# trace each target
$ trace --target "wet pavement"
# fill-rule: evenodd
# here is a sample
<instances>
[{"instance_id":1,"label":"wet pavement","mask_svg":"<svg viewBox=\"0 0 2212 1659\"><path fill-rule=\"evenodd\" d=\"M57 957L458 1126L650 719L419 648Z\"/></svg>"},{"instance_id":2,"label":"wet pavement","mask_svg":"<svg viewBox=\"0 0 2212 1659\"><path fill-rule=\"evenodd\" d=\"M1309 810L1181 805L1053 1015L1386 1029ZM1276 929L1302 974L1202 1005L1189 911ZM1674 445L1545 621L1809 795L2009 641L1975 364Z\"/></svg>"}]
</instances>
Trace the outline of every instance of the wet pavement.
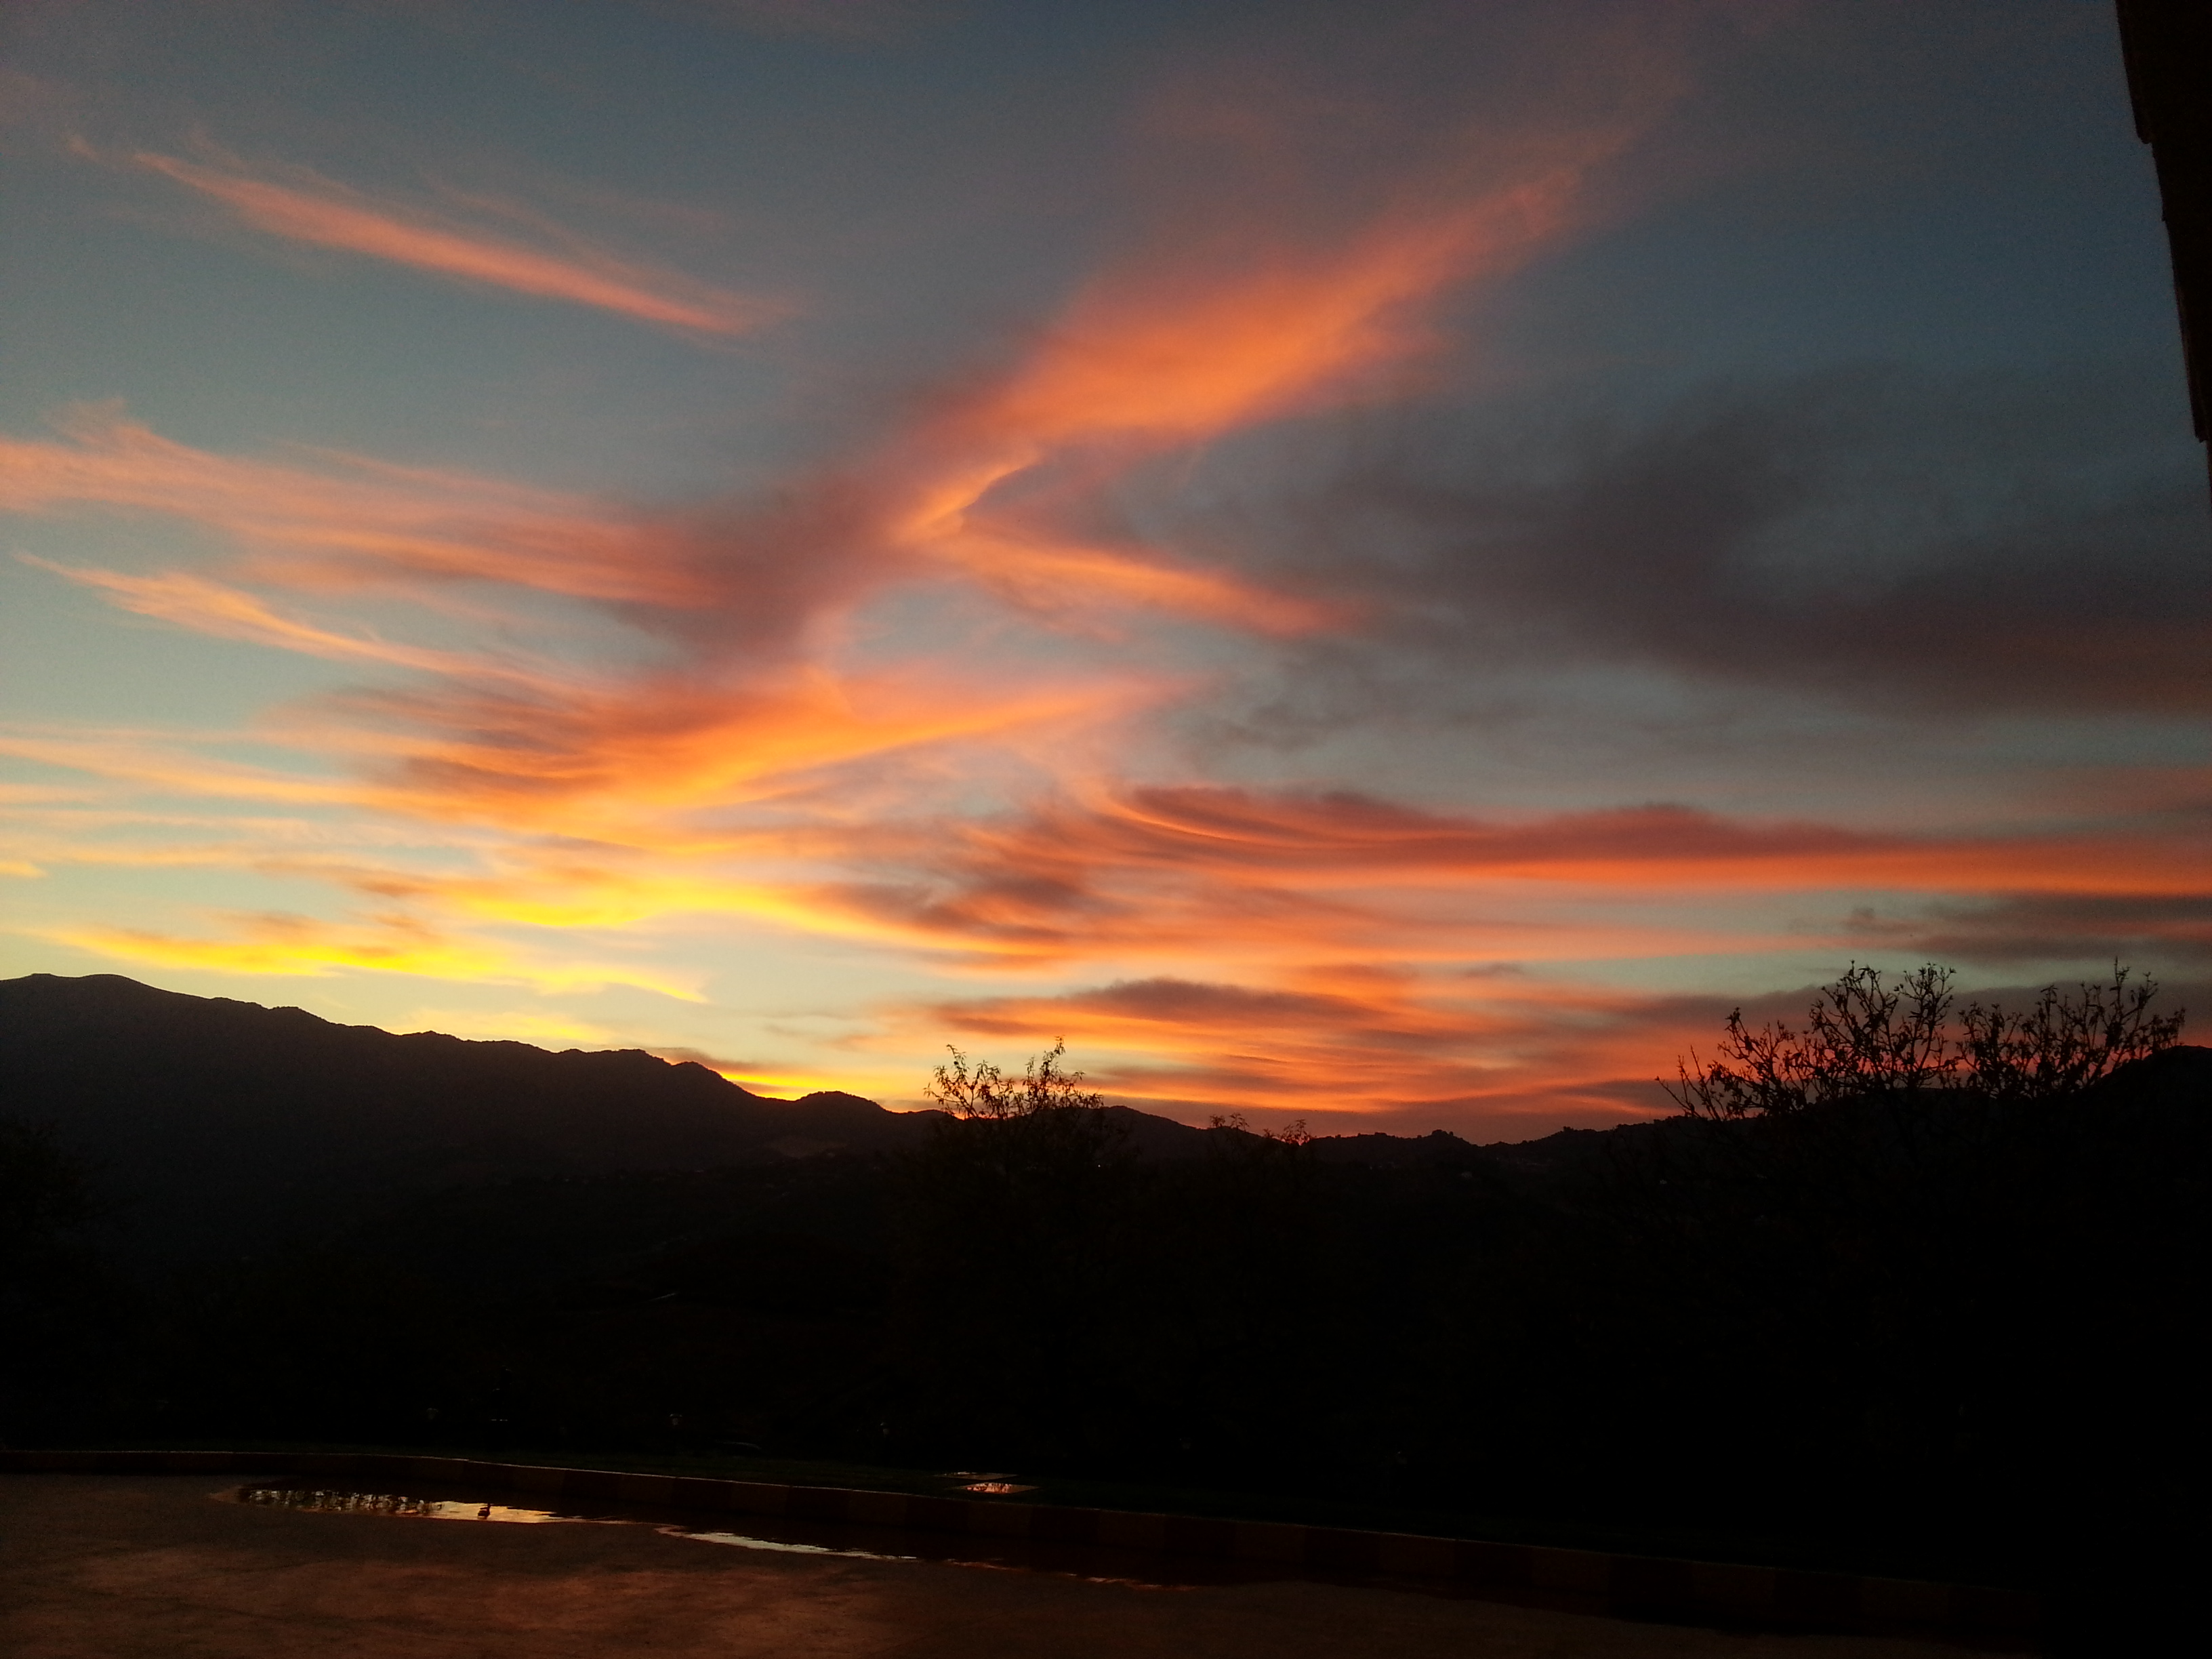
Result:
<instances>
[{"instance_id":1,"label":"wet pavement","mask_svg":"<svg viewBox=\"0 0 2212 1659\"><path fill-rule=\"evenodd\" d=\"M1935 1659L1965 1650L1934 1643L1856 1637L1767 1634L1642 1624L1242 1568L1202 1577L1133 1551L1026 1556L903 1533L631 1510L562 1511L455 1492L368 1492L195 1476L0 1475L0 1650L16 1659L131 1659L134 1656L317 1655L319 1659L568 1659L570 1655L897 1656L901 1659L1245 1659L1382 1655L1414 1659Z\"/></svg>"},{"instance_id":2,"label":"wet pavement","mask_svg":"<svg viewBox=\"0 0 2212 1659\"><path fill-rule=\"evenodd\" d=\"M668 1536L725 1547L878 1560L933 1561L985 1570L1017 1571L1158 1589L1322 1576L1264 1564L1088 1544L943 1533L782 1516L737 1516L719 1525L697 1510L612 1502L589 1504L529 1500L504 1490L487 1497L446 1485L414 1485L404 1492L358 1490L299 1478L248 1483L216 1493L221 1500L311 1513L380 1516L396 1520L537 1524L644 1525Z\"/></svg>"}]
</instances>

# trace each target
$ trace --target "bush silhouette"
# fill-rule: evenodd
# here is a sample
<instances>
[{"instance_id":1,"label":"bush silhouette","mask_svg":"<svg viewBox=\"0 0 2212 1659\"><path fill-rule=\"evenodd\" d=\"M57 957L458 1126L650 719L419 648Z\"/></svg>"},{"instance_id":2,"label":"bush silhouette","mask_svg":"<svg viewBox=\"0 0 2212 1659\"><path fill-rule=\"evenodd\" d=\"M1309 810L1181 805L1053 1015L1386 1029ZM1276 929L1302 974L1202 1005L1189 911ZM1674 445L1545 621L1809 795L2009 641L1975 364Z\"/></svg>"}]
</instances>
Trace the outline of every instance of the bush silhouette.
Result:
<instances>
[{"instance_id":1,"label":"bush silhouette","mask_svg":"<svg viewBox=\"0 0 2212 1659\"><path fill-rule=\"evenodd\" d=\"M1061 1038L1049 1050L1026 1061L1021 1079L1012 1079L993 1061L970 1061L963 1051L947 1044L952 1064L937 1066L924 1091L926 1097L960 1118L1004 1121L1070 1109L1099 1109L1104 1103L1100 1093L1084 1090L1085 1073L1062 1071L1060 1063L1066 1049Z\"/></svg>"},{"instance_id":2,"label":"bush silhouette","mask_svg":"<svg viewBox=\"0 0 2212 1659\"><path fill-rule=\"evenodd\" d=\"M2171 1047L2178 1039L2186 1011L2151 1015L2157 983L2116 963L2109 984L2082 983L2072 994L2048 985L2024 1013L1974 1001L1953 1016L1952 969L1931 963L1890 984L1875 968L1854 963L1810 1006L1802 1030L1776 1021L1753 1031L1738 1008L1730 1014L1717 1059L1701 1065L1693 1048L1667 1091L1689 1115L1716 1120L1790 1115L1830 1102L1875 1094L1942 1089L1968 1090L1996 1100L2026 1100L2076 1091L2124 1065Z\"/></svg>"}]
</instances>

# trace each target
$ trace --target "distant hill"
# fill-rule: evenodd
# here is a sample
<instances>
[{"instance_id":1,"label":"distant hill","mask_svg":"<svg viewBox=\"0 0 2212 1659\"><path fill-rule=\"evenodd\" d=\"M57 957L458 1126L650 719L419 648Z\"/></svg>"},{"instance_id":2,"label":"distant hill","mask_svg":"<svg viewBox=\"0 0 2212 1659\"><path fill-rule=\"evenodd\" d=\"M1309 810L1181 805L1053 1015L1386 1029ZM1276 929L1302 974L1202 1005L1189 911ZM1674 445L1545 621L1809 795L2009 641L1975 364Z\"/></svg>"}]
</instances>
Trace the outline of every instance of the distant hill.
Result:
<instances>
[{"instance_id":1,"label":"distant hill","mask_svg":"<svg viewBox=\"0 0 2212 1659\"><path fill-rule=\"evenodd\" d=\"M198 1255L237 1248L318 1209L518 1176L702 1170L910 1145L941 1113L893 1111L850 1093L822 1091L793 1102L757 1096L697 1063L669 1061L640 1050L550 1052L531 1045L338 1024L300 1010L164 991L123 976L32 975L0 982L0 1117L52 1125L65 1147L96 1170L123 1243L141 1253ZM1207 1132L1117 1106L1140 1155L1193 1156Z\"/></svg>"},{"instance_id":2,"label":"distant hill","mask_svg":"<svg viewBox=\"0 0 2212 1659\"><path fill-rule=\"evenodd\" d=\"M52 1124L66 1147L97 1168L131 1236L188 1252L230 1246L306 1206L530 1174L697 1169L844 1149L875 1151L911 1140L936 1113L896 1113L850 1094L823 1091L792 1103L758 1097L703 1066L635 1051L553 1053L517 1042L478 1042L333 1024L301 1010L165 992L119 975L32 975L0 982L0 1116Z\"/></svg>"},{"instance_id":3,"label":"distant hill","mask_svg":"<svg viewBox=\"0 0 2212 1659\"><path fill-rule=\"evenodd\" d=\"M836 1152L873 1152L911 1144L940 1113L893 1111L852 1094L823 1091L791 1102L757 1096L697 1063L669 1061L640 1050L550 1052L531 1045L337 1024L301 1010L162 991L124 976L33 975L0 982L0 1117L53 1125L64 1147L98 1170L120 1243L142 1256L216 1254L283 1232L301 1218L421 1193L526 1176L599 1176L776 1164ZM1323 1139L1314 1148L1323 1161L1401 1165L1465 1155L1468 1143L1443 1132L1420 1138L1370 1134ZM1194 1158L1227 1130L1206 1130L1116 1105L1132 1150L1148 1159ZM1513 1150L1540 1162L1593 1133L1567 1132Z\"/></svg>"}]
</instances>

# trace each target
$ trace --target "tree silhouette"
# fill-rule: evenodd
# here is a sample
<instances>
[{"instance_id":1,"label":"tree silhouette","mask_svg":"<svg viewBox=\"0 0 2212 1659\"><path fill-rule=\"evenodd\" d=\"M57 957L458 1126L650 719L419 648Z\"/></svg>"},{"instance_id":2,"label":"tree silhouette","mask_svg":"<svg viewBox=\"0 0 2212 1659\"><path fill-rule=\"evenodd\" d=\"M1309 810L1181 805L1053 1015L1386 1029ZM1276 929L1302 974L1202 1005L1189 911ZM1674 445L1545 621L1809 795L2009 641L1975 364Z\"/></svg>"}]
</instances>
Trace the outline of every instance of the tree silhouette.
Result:
<instances>
[{"instance_id":1,"label":"tree silhouette","mask_svg":"<svg viewBox=\"0 0 2212 1659\"><path fill-rule=\"evenodd\" d=\"M984 1060L971 1061L963 1051L948 1043L952 1062L936 1066L924 1095L960 1118L1005 1121L1071 1109L1100 1110L1104 1104L1102 1094L1083 1089L1085 1073L1060 1068L1066 1045L1062 1037L1048 1051L1026 1061L1021 1079L1012 1079L994 1063Z\"/></svg>"},{"instance_id":2,"label":"tree silhouette","mask_svg":"<svg viewBox=\"0 0 2212 1659\"><path fill-rule=\"evenodd\" d=\"M2155 1017L2148 1012L2158 986L2116 962L2109 985L2081 984L2073 994L2049 985L2025 1013L1973 1002L1952 1017L1954 970L1931 963L1890 984L1874 967L1854 963L1810 1006L1802 1030L1778 1021L1752 1030L1739 1007L1729 1015L1717 1060L1700 1064L1694 1049L1678 1063L1676 1085L1662 1085L1688 1115L1716 1120L1786 1115L1830 1102L1878 1094L1964 1088L1996 1099L2021 1100L2078 1091L2126 1063L2160 1051L2177 1042L2186 1011Z\"/></svg>"},{"instance_id":3,"label":"tree silhouette","mask_svg":"<svg viewBox=\"0 0 2212 1659\"><path fill-rule=\"evenodd\" d=\"M2148 976L2130 985L2129 970L2116 963L2109 985L2081 985L2078 996L2063 996L2056 987L2046 987L2027 1012L2009 1015L2001 1008L1971 1005L1960 1018L1965 1031L1960 1045L1962 1064L1976 1088L2000 1100L2034 1098L2077 1091L2123 1065L2167 1048L2178 1041L2186 1011L2154 1017L2148 1011L2158 988Z\"/></svg>"}]
</instances>

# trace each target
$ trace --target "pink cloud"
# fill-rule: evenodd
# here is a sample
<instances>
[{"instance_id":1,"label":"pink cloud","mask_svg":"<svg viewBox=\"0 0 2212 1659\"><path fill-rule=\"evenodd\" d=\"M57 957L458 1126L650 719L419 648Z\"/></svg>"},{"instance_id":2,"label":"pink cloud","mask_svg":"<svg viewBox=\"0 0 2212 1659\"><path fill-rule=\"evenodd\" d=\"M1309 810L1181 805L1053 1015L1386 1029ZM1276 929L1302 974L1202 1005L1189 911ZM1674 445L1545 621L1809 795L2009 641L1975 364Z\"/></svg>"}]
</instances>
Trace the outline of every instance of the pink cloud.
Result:
<instances>
[{"instance_id":1,"label":"pink cloud","mask_svg":"<svg viewBox=\"0 0 2212 1659\"><path fill-rule=\"evenodd\" d=\"M600 601L677 605L697 600L704 590L697 575L678 561L642 545L637 515L616 514L582 496L437 469L406 467L345 454L302 451L292 462L224 457L161 438L111 404L78 406L58 422L62 441L0 438L0 510L45 514L86 507L175 516L229 533L253 554L252 569L265 578L307 587L445 580L479 580Z\"/></svg>"},{"instance_id":2,"label":"pink cloud","mask_svg":"<svg viewBox=\"0 0 2212 1659\"><path fill-rule=\"evenodd\" d=\"M792 313L789 303L739 294L662 268L621 258L565 233L556 249L539 248L417 204L373 197L301 167L254 173L228 157L218 167L153 152L138 152L131 161L222 204L252 228L287 240L340 250L418 269L453 280L537 298L584 306L679 331L716 336L747 334Z\"/></svg>"}]
</instances>

